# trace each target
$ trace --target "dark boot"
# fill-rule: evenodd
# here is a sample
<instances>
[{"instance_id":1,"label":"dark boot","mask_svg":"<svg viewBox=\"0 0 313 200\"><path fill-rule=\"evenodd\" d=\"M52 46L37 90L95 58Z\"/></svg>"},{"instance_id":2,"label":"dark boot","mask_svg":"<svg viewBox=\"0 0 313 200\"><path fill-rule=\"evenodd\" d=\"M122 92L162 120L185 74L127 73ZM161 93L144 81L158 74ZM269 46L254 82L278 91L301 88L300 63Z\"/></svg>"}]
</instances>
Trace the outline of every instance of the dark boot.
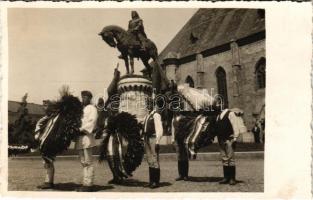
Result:
<instances>
[{"instance_id":1,"label":"dark boot","mask_svg":"<svg viewBox=\"0 0 313 200\"><path fill-rule=\"evenodd\" d=\"M114 178L107 182L110 184L112 183L115 177L114 168L114 162L112 157L110 156L108 156L107 159L108 164L111 172L112 172L113 177Z\"/></svg>"},{"instance_id":2,"label":"dark boot","mask_svg":"<svg viewBox=\"0 0 313 200\"><path fill-rule=\"evenodd\" d=\"M159 186L160 180L160 168L156 168L155 170L156 172L155 177L155 181L158 186Z\"/></svg>"},{"instance_id":3,"label":"dark boot","mask_svg":"<svg viewBox=\"0 0 313 200\"><path fill-rule=\"evenodd\" d=\"M54 188L54 184L52 183L45 182L41 185L37 186L38 189L53 189Z\"/></svg>"},{"instance_id":4,"label":"dark boot","mask_svg":"<svg viewBox=\"0 0 313 200\"><path fill-rule=\"evenodd\" d=\"M237 182L235 178L236 174L236 167L234 166L229 166L230 172L230 177L229 184L231 185L235 185Z\"/></svg>"},{"instance_id":5,"label":"dark boot","mask_svg":"<svg viewBox=\"0 0 313 200\"><path fill-rule=\"evenodd\" d=\"M224 176L223 180L220 181L219 184L225 184L229 183L229 178L230 180L229 175L230 173L229 166L223 166L223 170Z\"/></svg>"},{"instance_id":6,"label":"dark boot","mask_svg":"<svg viewBox=\"0 0 313 200\"><path fill-rule=\"evenodd\" d=\"M182 161L178 161L178 174L179 174L178 178L174 179L177 181L185 180L184 179L184 178L182 166L183 162Z\"/></svg>"},{"instance_id":7,"label":"dark boot","mask_svg":"<svg viewBox=\"0 0 313 200\"><path fill-rule=\"evenodd\" d=\"M128 177L124 175L120 169L120 166L121 164L118 156L114 156L113 158L114 158L115 174L116 173L117 180L116 184L121 184L123 182L123 178L127 178Z\"/></svg>"},{"instance_id":8,"label":"dark boot","mask_svg":"<svg viewBox=\"0 0 313 200\"><path fill-rule=\"evenodd\" d=\"M116 173L117 173L120 180L123 180L123 178L128 178L128 176L122 172L122 166L121 166L122 164L119 159L120 158L116 156L115 158L114 156L114 161L115 165L114 163L116 169Z\"/></svg>"},{"instance_id":9,"label":"dark boot","mask_svg":"<svg viewBox=\"0 0 313 200\"><path fill-rule=\"evenodd\" d=\"M144 186L145 187L151 187L151 186L153 182L153 170L150 166L149 169L149 183Z\"/></svg>"},{"instance_id":10,"label":"dark boot","mask_svg":"<svg viewBox=\"0 0 313 200\"><path fill-rule=\"evenodd\" d=\"M184 181L188 181L189 177L188 179L189 167L189 161L187 160L188 161L183 161L182 167L183 171L183 173Z\"/></svg>"},{"instance_id":11,"label":"dark boot","mask_svg":"<svg viewBox=\"0 0 313 200\"><path fill-rule=\"evenodd\" d=\"M108 159L108 163L111 171L113 175L113 180L112 178L109 182L108 180L108 184L120 184L122 182L120 177L119 176L116 164L115 159L111 156L109 156Z\"/></svg>"},{"instance_id":12,"label":"dark boot","mask_svg":"<svg viewBox=\"0 0 313 200\"><path fill-rule=\"evenodd\" d=\"M152 170L152 175L153 173L152 180L152 185L149 187L152 189L158 188L159 187L160 177L160 169L158 168L151 168Z\"/></svg>"}]
</instances>

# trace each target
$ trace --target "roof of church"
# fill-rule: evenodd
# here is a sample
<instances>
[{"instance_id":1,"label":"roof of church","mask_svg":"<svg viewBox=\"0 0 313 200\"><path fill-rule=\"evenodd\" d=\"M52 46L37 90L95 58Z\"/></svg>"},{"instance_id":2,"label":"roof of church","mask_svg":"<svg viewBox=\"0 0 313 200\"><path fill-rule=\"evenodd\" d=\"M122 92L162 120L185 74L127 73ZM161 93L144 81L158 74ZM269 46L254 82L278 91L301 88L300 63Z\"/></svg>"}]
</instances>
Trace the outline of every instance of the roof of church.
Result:
<instances>
[{"instance_id":1,"label":"roof of church","mask_svg":"<svg viewBox=\"0 0 313 200\"><path fill-rule=\"evenodd\" d=\"M265 31L265 25L264 14L261 10L255 9L207 9L201 8L190 19L170 42L160 54L158 59L163 59L169 55L172 57L172 52L176 52L180 58L184 57L216 47L229 43L233 39L237 40L260 32Z\"/></svg>"}]
</instances>

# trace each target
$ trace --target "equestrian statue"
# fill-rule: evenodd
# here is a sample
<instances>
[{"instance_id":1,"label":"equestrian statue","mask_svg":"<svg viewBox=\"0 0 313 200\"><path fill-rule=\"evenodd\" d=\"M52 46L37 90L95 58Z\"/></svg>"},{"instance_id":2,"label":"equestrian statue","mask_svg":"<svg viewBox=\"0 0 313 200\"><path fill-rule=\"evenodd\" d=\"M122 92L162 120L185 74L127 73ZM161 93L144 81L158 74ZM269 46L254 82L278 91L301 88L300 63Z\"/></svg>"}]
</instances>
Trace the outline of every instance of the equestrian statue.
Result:
<instances>
[{"instance_id":1,"label":"equestrian statue","mask_svg":"<svg viewBox=\"0 0 313 200\"><path fill-rule=\"evenodd\" d=\"M154 62L157 62L158 51L156 45L149 39L148 39L144 30L143 22L136 11L132 11L131 14L132 18L129 22L128 30L127 31L120 27L115 25L105 26L99 34L106 43L111 47L115 47L119 50L121 54L119 58L124 60L126 68L127 74L134 74L134 58L140 58L146 68L143 72L147 74L151 79L152 69L149 63L150 58L152 58ZM131 67L131 71L129 71L129 62Z\"/></svg>"}]
</instances>

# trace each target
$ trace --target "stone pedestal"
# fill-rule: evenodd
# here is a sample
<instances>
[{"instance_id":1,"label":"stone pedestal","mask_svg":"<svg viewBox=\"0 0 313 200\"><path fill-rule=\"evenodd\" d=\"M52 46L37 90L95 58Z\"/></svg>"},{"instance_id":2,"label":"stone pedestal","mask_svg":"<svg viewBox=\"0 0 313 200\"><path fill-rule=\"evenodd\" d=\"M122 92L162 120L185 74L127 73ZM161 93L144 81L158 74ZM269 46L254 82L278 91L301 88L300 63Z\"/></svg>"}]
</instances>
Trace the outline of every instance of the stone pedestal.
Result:
<instances>
[{"instance_id":1,"label":"stone pedestal","mask_svg":"<svg viewBox=\"0 0 313 200\"><path fill-rule=\"evenodd\" d=\"M152 89L152 82L144 77L140 75L127 75L122 77L118 83L118 91L120 95L120 101L119 112L127 112L136 116L139 122L143 122L144 118L148 113L148 104L151 103Z\"/></svg>"}]
</instances>

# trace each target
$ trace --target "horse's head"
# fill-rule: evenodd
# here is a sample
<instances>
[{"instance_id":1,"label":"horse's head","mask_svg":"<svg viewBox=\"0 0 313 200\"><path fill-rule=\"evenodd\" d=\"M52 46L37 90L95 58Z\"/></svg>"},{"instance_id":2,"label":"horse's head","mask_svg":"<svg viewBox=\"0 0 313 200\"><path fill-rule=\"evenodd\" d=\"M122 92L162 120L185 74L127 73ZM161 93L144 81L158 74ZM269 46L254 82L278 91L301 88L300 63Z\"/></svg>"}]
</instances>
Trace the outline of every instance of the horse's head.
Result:
<instances>
[{"instance_id":1,"label":"horse's head","mask_svg":"<svg viewBox=\"0 0 313 200\"><path fill-rule=\"evenodd\" d=\"M100 35L105 42L111 47L114 47L115 48L117 44L116 43L113 32L103 29L98 35Z\"/></svg>"}]
</instances>

